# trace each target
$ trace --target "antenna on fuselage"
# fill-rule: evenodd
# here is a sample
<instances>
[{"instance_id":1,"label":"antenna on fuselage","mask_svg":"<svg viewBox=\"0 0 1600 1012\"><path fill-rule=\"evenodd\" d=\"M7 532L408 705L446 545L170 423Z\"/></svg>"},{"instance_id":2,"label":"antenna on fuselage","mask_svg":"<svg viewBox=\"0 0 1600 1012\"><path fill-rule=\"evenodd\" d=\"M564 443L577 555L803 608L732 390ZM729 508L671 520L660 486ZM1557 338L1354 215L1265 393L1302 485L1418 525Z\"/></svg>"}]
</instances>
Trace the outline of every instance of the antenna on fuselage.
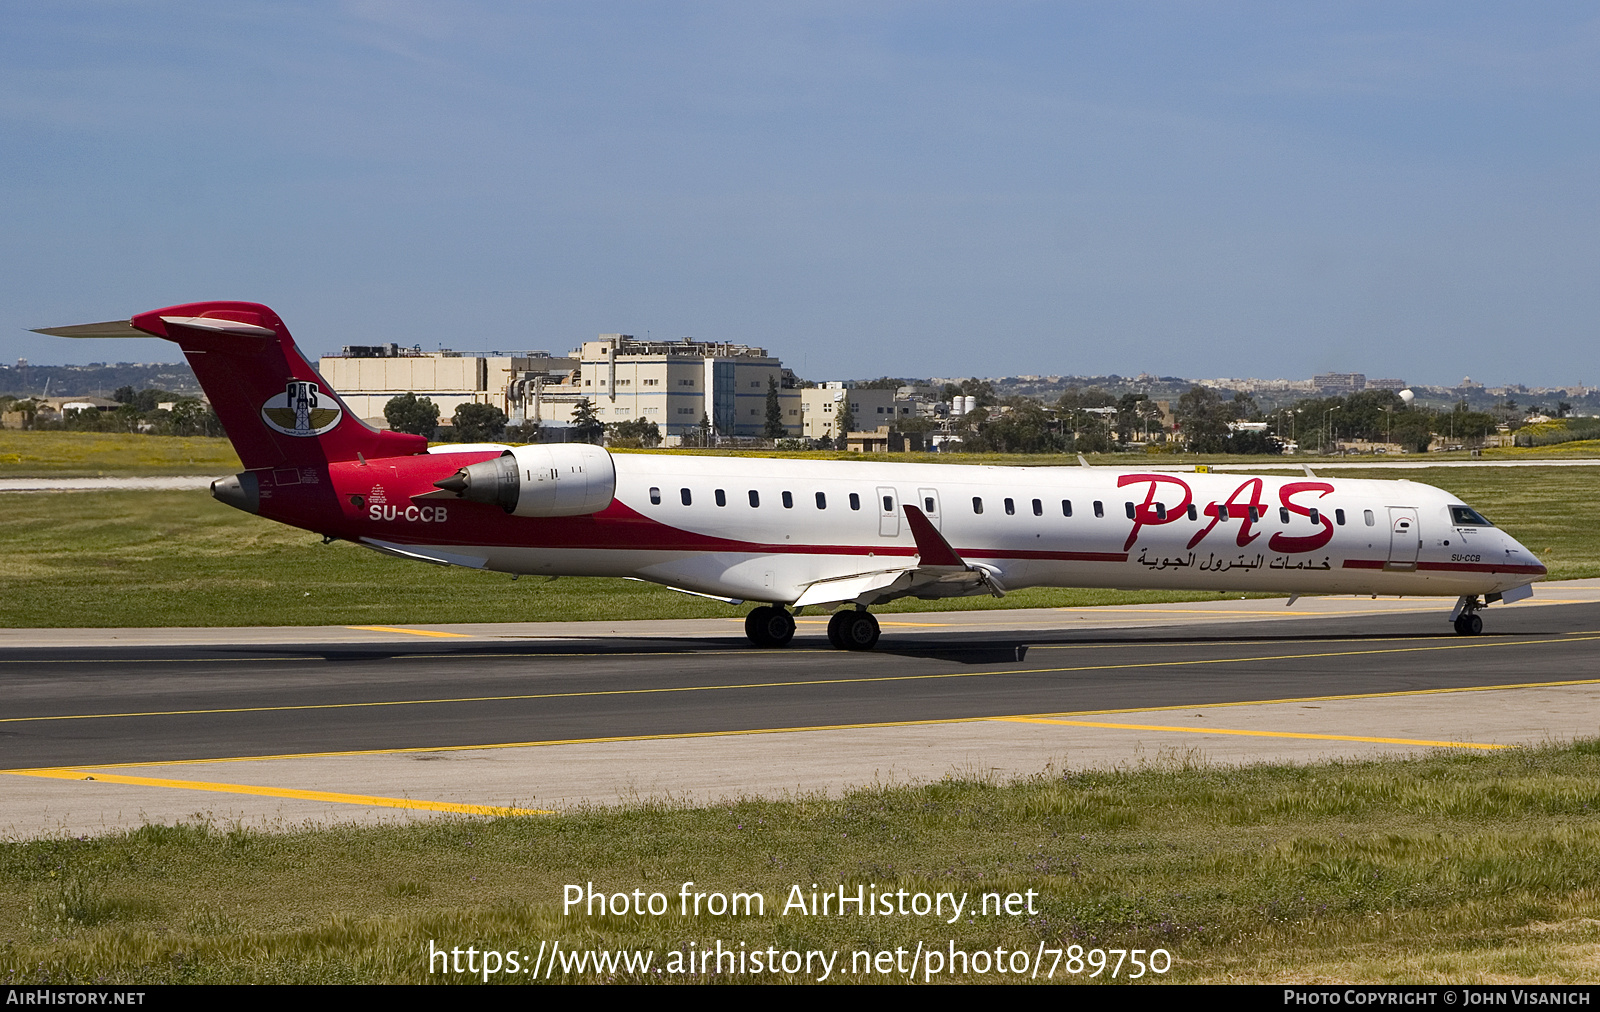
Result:
<instances>
[{"instance_id":1,"label":"antenna on fuselage","mask_svg":"<svg viewBox=\"0 0 1600 1012\"><path fill-rule=\"evenodd\" d=\"M1312 470L1311 465L1307 464L1303 466L1306 475L1310 478L1315 478L1317 477Z\"/></svg>"},{"instance_id":2,"label":"antenna on fuselage","mask_svg":"<svg viewBox=\"0 0 1600 1012\"><path fill-rule=\"evenodd\" d=\"M1093 466L1087 460L1084 455L1078 454L1077 459L1082 467L1089 468Z\"/></svg>"}]
</instances>

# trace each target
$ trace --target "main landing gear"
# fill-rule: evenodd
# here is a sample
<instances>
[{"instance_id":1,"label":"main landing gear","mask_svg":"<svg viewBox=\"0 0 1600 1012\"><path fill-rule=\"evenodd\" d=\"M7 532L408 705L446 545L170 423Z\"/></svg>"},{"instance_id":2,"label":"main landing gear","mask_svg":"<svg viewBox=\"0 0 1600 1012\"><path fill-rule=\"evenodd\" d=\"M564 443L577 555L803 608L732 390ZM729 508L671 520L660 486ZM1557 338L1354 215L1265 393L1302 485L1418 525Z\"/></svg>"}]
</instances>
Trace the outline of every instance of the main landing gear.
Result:
<instances>
[{"instance_id":1,"label":"main landing gear","mask_svg":"<svg viewBox=\"0 0 1600 1012\"><path fill-rule=\"evenodd\" d=\"M877 643L880 633L879 624L873 615L863 609L846 609L835 613L830 619L828 627L829 643L836 648L861 651L871 650Z\"/></svg>"},{"instance_id":2,"label":"main landing gear","mask_svg":"<svg viewBox=\"0 0 1600 1012\"><path fill-rule=\"evenodd\" d=\"M828 638L831 645L838 649L864 651L873 649L879 639L880 629L875 617L863 609L846 609L833 614L828 625ZM795 634L795 621L790 613L778 606L759 606L748 614L745 621L746 634L752 644L759 647L781 647L789 644Z\"/></svg>"},{"instance_id":3,"label":"main landing gear","mask_svg":"<svg viewBox=\"0 0 1600 1012\"><path fill-rule=\"evenodd\" d=\"M795 631L795 622L792 616L781 607L769 606L762 606L755 609L746 616L745 629L748 639L757 647L785 647L793 638Z\"/></svg>"},{"instance_id":4,"label":"main landing gear","mask_svg":"<svg viewBox=\"0 0 1600 1012\"><path fill-rule=\"evenodd\" d=\"M1483 622L1481 617L1477 612L1483 605L1476 596L1468 597L1463 596L1457 606L1457 613L1453 619L1453 626L1456 633L1462 635L1477 635L1481 633L1483 628Z\"/></svg>"}]
</instances>

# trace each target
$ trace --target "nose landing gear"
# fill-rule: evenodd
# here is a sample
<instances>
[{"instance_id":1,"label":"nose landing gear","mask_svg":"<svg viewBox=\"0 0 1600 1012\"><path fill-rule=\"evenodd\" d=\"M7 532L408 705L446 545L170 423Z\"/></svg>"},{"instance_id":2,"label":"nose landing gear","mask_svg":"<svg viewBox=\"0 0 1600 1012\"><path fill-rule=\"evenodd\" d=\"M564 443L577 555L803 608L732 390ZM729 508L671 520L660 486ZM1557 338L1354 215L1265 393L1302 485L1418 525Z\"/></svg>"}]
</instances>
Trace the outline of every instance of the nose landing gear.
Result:
<instances>
[{"instance_id":1,"label":"nose landing gear","mask_svg":"<svg viewBox=\"0 0 1600 1012\"><path fill-rule=\"evenodd\" d=\"M1470 597L1464 596L1458 602L1452 621L1455 632L1461 635L1477 635L1481 633L1483 628L1482 617L1476 613L1484 606L1475 595Z\"/></svg>"}]
</instances>

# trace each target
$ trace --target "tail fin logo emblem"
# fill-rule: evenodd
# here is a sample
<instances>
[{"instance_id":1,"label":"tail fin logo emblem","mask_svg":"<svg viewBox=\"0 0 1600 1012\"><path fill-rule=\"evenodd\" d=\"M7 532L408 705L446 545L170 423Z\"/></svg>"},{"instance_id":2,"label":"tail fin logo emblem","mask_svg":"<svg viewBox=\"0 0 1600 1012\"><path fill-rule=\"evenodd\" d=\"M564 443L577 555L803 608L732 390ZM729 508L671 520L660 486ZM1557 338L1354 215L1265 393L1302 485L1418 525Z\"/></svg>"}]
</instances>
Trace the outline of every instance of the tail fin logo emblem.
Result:
<instances>
[{"instance_id":1,"label":"tail fin logo emblem","mask_svg":"<svg viewBox=\"0 0 1600 1012\"><path fill-rule=\"evenodd\" d=\"M301 437L318 436L334 428L341 419L342 413L337 401L322 401L319 397L320 391L316 383L309 381L289 380L284 393L269 399L261 408L261 417L271 429L287 435Z\"/></svg>"}]
</instances>

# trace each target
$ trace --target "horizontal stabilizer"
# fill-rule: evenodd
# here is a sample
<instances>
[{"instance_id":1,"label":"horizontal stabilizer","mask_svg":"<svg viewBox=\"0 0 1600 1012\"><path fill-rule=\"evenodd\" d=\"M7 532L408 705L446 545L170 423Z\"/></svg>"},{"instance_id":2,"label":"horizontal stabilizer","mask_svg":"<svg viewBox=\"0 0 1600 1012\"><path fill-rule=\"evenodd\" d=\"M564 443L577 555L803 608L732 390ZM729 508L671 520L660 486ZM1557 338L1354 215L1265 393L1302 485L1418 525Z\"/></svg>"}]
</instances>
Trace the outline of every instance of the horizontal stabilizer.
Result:
<instances>
[{"instance_id":1,"label":"horizontal stabilizer","mask_svg":"<svg viewBox=\"0 0 1600 1012\"><path fill-rule=\"evenodd\" d=\"M152 336L133 327L129 320L117 320L98 323L34 329L33 332L51 336L70 338L148 338Z\"/></svg>"}]
</instances>

